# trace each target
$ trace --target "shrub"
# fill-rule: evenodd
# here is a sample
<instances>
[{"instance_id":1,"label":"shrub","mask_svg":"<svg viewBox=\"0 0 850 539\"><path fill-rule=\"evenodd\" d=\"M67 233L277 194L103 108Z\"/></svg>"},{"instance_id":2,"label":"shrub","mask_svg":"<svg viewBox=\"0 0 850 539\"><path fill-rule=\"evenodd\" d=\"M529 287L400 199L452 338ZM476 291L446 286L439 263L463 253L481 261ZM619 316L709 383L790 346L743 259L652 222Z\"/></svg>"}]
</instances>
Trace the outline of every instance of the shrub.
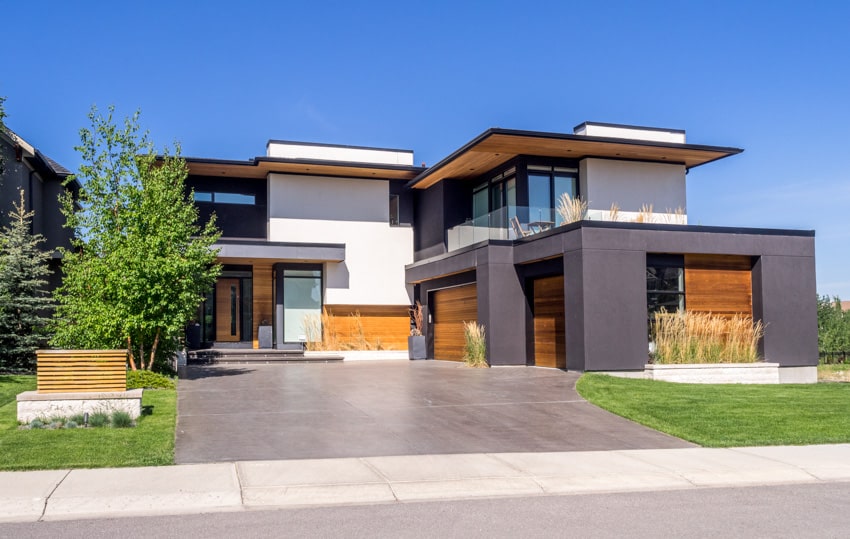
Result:
<instances>
[{"instance_id":1,"label":"shrub","mask_svg":"<svg viewBox=\"0 0 850 539\"><path fill-rule=\"evenodd\" d=\"M162 374L144 370L127 371L127 389L175 389L176 385L173 379Z\"/></svg>"},{"instance_id":2,"label":"shrub","mask_svg":"<svg viewBox=\"0 0 850 539\"><path fill-rule=\"evenodd\" d=\"M89 415L89 426L96 428L104 427L109 425L109 414L102 412L97 412Z\"/></svg>"},{"instance_id":3,"label":"shrub","mask_svg":"<svg viewBox=\"0 0 850 539\"><path fill-rule=\"evenodd\" d=\"M32 429L39 429L44 427L44 423L40 420L38 419L34 419L29 423L29 427Z\"/></svg>"},{"instance_id":4,"label":"shrub","mask_svg":"<svg viewBox=\"0 0 850 539\"><path fill-rule=\"evenodd\" d=\"M64 428L69 429L73 429L78 427L78 423L72 420L68 420L64 425Z\"/></svg>"},{"instance_id":5,"label":"shrub","mask_svg":"<svg viewBox=\"0 0 850 539\"><path fill-rule=\"evenodd\" d=\"M133 421L131 417L127 412L121 411L113 411L111 421L112 427L117 428L128 428L133 426Z\"/></svg>"},{"instance_id":6,"label":"shrub","mask_svg":"<svg viewBox=\"0 0 850 539\"><path fill-rule=\"evenodd\" d=\"M758 344L764 333L762 321L754 322L751 316L737 315L728 317L705 313L688 311L672 313L662 312L655 313L652 335L655 346L653 358L655 363L664 364L699 363L743 363L759 361Z\"/></svg>"},{"instance_id":7,"label":"shrub","mask_svg":"<svg viewBox=\"0 0 850 539\"><path fill-rule=\"evenodd\" d=\"M467 365L471 367L488 367L486 359L486 348L485 329L483 325L479 324L475 321L470 322L464 321L464 325L465 345L463 358Z\"/></svg>"}]
</instances>

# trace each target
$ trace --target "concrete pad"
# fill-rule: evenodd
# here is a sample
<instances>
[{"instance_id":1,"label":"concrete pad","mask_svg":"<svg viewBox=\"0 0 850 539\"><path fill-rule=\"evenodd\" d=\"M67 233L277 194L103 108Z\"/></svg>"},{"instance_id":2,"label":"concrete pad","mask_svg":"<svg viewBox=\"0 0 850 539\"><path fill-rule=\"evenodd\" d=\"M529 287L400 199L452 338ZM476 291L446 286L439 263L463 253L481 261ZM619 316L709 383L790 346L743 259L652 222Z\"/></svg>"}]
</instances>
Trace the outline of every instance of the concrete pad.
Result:
<instances>
[{"instance_id":1,"label":"concrete pad","mask_svg":"<svg viewBox=\"0 0 850 539\"><path fill-rule=\"evenodd\" d=\"M537 495L544 494L540 486L531 478L511 478L497 477L495 478L469 479L445 481L423 481L392 483L392 488L398 500L403 501L453 499L487 497Z\"/></svg>"},{"instance_id":2,"label":"concrete pad","mask_svg":"<svg viewBox=\"0 0 850 539\"><path fill-rule=\"evenodd\" d=\"M463 454L459 455L431 455L384 457L371 457L362 459L377 470L391 482L442 481L483 478L488 477L513 477L525 475L508 465L486 454Z\"/></svg>"},{"instance_id":3,"label":"concrete pad","mask_svg":"<svg viewBox=\"0 0 850 539\"><path fill-rule=\"evenodd\" d=\"M325 485L377 483L385 483L384 479L371 468L359 460L351 458L343 459L319 459L284 461L239 462L237 464L240 481L244 488L267 487L282 487L302 485Z\"/></svg>"},{"instance_id":4,"label":"concrete pad","mask_svg":"<svg viewBox=\"0 0 850 539\"><path fill-rule=\"evenodd\" d=\"M735 451L769 459L799 468L821 480L845 480L850 479L850 444L832 444L830 445L795 446L752 447L735 449Z\"/></svg>"},{"instance_id":5,"label":"concrete pad","mask_svg":"<svg viewBox=\"0 0 850 539\"><path fill-rule=\"evenodd\" d=\"M245 506L284 506L354 504L389 502L397 501L391 489L386 483L367 483L365 484L311 485L284 487L247 488L243 489L243 502Z\"/></svg>"},{"instance_id":6,"label":"concrete pad","mask_svg":"<svg viewBox=\"0 0 850 539\"><path fill-rule=\"evenodd\" d=\"M796 467L768 459L728 449L696 448L689 449L644 450L622 451L621 453L672 472L698 486L715 486L765 484L814 481L815 477Z\"/></svg>"},{"instance_id":7,"label":"concrete pad","mask_svg":"<svg viewBox=\"0 0 850 539\"><path fill-rule=\"evenodd\" d=\"M42 516L47 498L50 494L68 473L68 470L50 470L48 471L9 472L0 472L0 522L9 521L36 521Z\"/></svg>"},{"instance_id":8,"label":"concrete pad","mask_svg":"<svg viewBox=\"0 0 850 539\"><path fill-rule=\"evenodd\" d=\"M107 515L114 516L138 514L168 514L241 508L240 488L234 464L205 464L163 467L96 469L73 470L49 499L45 513L44 519L60 519Z\"/></svg>"}]
</instances>

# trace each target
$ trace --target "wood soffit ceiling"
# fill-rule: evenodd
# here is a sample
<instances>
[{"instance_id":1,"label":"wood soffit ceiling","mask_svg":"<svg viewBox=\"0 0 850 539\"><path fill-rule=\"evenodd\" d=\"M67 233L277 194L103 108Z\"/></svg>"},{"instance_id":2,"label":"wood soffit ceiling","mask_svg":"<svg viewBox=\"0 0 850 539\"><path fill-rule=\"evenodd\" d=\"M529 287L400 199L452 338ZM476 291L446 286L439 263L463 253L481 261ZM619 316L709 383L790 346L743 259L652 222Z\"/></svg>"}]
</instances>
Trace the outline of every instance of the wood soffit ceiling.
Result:
<instances>
[{"instance_id":1,"label":"wood soffit ceiling","mask_svg":"<svg viewBox=\"0 0 850 539\"><path fill-rule=\"evenodd\" d=\"M597 157L681 164L690 168L739 153L741 149L683 144L670 144L586 136L533 133L524 134L502 133L491 130L440 163L419 175L411 185L418 189L425 189L444 179L473 179L520 155L577 159L588 157Z\"/></svg>"},{"instance_id":2,"label":"wood soffit ceiling","mask_svg":"<svg viewBox=\"0 0 850 539\"><path fill-rule=\"evenodd\" d=\"M339 177L411 180L424 170L420 167L396 166L378 166L366 164L338 162L316 161L280 160L261 158L242 162L206 159L186 158L190 175L221 177L249 178L264 179L271 173L281 173Z\"/></svg>"}]
</instances>

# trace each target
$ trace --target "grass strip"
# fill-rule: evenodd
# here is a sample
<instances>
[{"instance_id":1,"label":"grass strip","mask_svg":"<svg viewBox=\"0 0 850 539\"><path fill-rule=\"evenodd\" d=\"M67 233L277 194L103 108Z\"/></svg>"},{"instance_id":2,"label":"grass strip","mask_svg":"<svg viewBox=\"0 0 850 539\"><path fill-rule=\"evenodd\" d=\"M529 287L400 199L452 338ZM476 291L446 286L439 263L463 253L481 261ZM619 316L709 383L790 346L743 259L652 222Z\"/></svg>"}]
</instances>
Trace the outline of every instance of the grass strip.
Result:
<instances>
[{"instance_id":1,"label":"grass strip","mask_svg":"<svg viewBox=\"0 0 850 539\"><path fill-rule=\"evenodd\" d=\"M176 390L145 390L142 404L149 413L138 419L136 427L123 429L103 428L43 430L18 430L16 396L21 391L34 390L36 384L34 376L0 376L0 470L19 470L173 465L176 416Z\"/></svg>"},{"instance_id":2,"label":"grass strip","mask_svg":"<svg viewBox=\"0 0 850 539\"><path fill-rule=\"evenodd\" d=\"M752 385L732 384L711 385L703 384L683 384L637 379L627 379L598 374L584 374L577 383L578 392L591 403L618 415L652 428L707 447L726 447L772 445L799 445L850 442L850 384L825 383L815 384Z\"/></svg>"}]
</instances>

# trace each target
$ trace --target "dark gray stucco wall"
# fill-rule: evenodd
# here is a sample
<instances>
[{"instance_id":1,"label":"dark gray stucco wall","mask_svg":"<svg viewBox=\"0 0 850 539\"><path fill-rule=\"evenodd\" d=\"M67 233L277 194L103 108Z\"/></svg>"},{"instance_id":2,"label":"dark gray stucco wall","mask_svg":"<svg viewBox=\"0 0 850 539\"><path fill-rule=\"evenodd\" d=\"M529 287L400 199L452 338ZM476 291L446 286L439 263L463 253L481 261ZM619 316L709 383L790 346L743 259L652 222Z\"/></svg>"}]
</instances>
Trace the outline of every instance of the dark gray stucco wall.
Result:
<instances>
[{"instance_id":1,"label":"dark gray stucco wall","mask_svg":"<svg viewBox=\"0 0 850 539\"><path fill-rule=\"evenodd\" d=\"M582 264L584 339L584 370L642 370L648 359L648 346L646 314L646 256L644 252L635 250L615 250L583 249Z\"/></svg>"},{"instance_id":2,"label":"dark gray stucco wall","mask_svg":"<svg viewBox=\"0 0 850 539\"><path fill-rule=\"evenodd\" d=\"M414 298L414 302L418 300L422 305L426 340L426 350L428 358L434 358L434 345L433 324L430 314L430 292L437 290L466 284L475 283L476 275L474 270L449 275L431 280L416 286L418 296Z\"/></svg>"},{"instance_id":3,"label":"dark gray stucco wall","mask_svg":"<svg viewBox=\"0 0 850 539\"><path fill-rule=\"evenodd\" d=\"M444 182L440 182L425 190L414 190L414 259L419 260L446 253L446 248L444 239L445 231L443 216L443 194Z\"/></svg>"},{"instance_id":4,"label":"dark gray stucco wall","mask_svg":"<svg viewBox=\"0 0 850 539\"><path fill-rule=\"evenodd\" d=\"M566 362L568 370L585 371L585 347L584 287L583 285L584 275L583 252L580 248L563 254L564 279L565 313L565 334Z\"/></svg>"},{"instance_id":5,"label":"dark gray stucco wall","mask_svg":"<svg viewBox=\"0 0 850 539\"><path fill-rule=\"evenodd\" d=\"M818 362L817 296L815 277L815 262L813 257L775 256L760 256L753 268L753 318L762 320L765 325L765 335L759 351L766 361L781 363L782 367L797 366L815 366Z\"/></svg>"},{"instance_id":6,"label":"dark gray stucco wall","mask_svg":"<svg viewBox=\"0 0 850 539\"><path fill-rule=\"evenodd\" d=\"M527 303L524 287L513 261L512 246L489 246L487 250L487 260L477 266L476 273L478 300L478 323L485 325L488 361L492 365L526 365L526 325Z\"/></svg>"}]
</instances>

